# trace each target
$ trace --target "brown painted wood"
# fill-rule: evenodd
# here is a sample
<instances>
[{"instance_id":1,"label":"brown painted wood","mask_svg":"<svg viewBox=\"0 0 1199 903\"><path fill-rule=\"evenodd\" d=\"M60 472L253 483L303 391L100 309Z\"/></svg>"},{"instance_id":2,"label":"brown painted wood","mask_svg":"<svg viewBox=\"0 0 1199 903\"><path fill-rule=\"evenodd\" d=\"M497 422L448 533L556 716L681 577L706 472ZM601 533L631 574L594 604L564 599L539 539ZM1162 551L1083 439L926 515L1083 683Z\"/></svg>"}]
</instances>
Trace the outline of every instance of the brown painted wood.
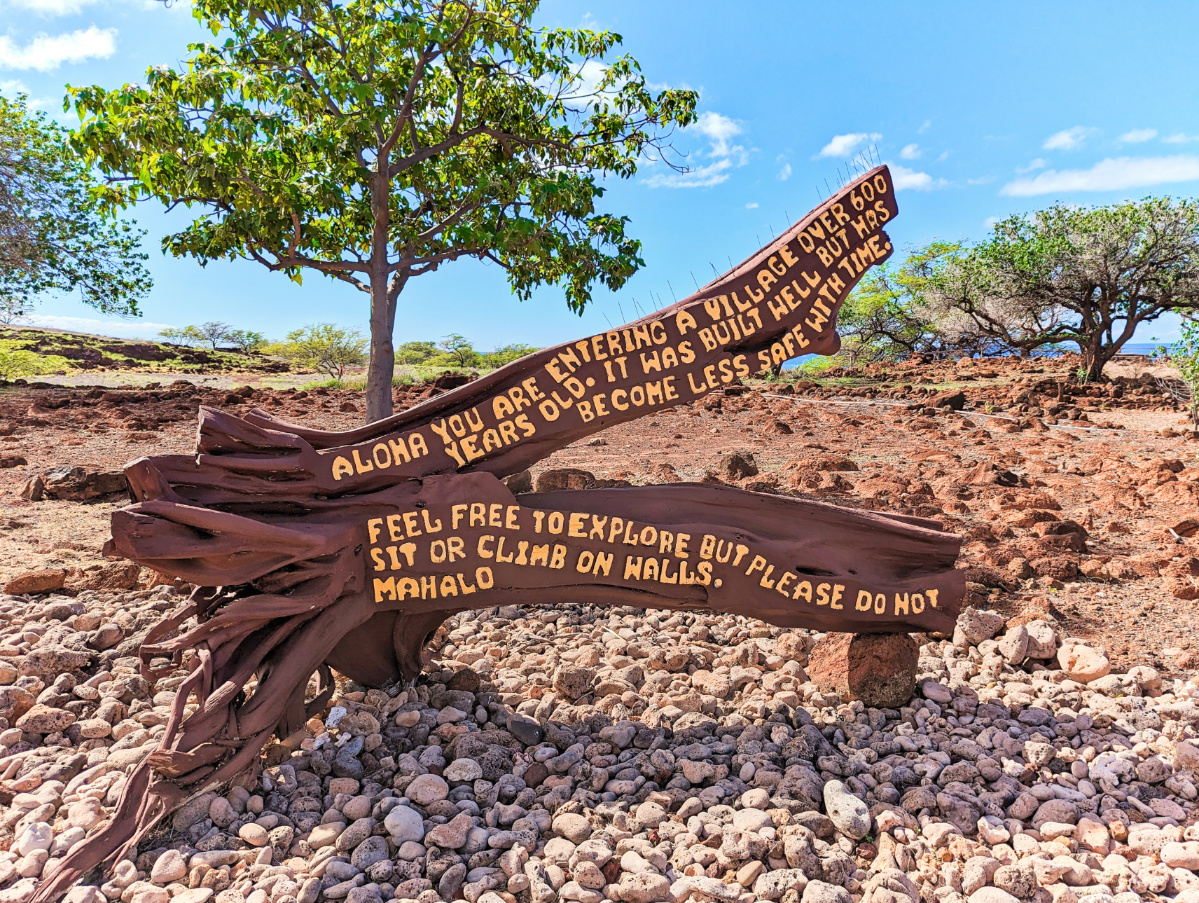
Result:
<instances>
[{"instance_id":1,"label":"brown painted wood","mask_svg":"<svg viewBox=\"0 0 1199 903\"><path fill-rule=\"evenodd\" d=\"M272 733L287 736L323 707L331 692L331 667L369 686L419 674L427 640L450 614L480 607L576 602L729 612L792 627L871 633L951 630L964 596L964 578L954 567L961 541L934 522L694 483L514 496L499 480L604 427L691 401L797 354L836 351L835 314L864 271L893 252L882 226L897 214L890 174L884 166L856 180L767 247L687 299L619 330L537 353L386 421L340 434L289 425L257 411L244 418L202 410L196 455L143 458L125 470L136 504L114 513L108 552L198 585L190 600L151 630L139 651L148 677L188 667L160 745L131 775L112 822L65 858L34 899L52 901L89 869L136 846L161 817L195 793L251 768ZM304 698L313 674L321 677L318 698Z\"/></svg>"}]
</instances>

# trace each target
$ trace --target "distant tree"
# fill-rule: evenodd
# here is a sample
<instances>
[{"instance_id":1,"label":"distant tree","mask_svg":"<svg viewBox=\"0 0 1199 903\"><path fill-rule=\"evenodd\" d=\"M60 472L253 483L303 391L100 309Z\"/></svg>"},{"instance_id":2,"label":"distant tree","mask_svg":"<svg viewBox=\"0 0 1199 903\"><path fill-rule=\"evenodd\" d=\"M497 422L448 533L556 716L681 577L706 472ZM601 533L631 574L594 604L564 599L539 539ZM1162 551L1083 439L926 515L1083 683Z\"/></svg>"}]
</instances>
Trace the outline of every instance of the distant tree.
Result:
<instances>
[{"instance_id":1,"label":"distant tree","mask_svg":"<svg viewBox=\"0 0 1199 903\"><path fill-rule=\"evenodd\" d=\"M231 329L229 324L217 321L208 321L195 328L202 340L210 344L214 351L218 349L218 345L229 338Z\"/></svg>"},{"instance_id":2,"label":"distant tree","mask_svg":"<svg viewBox=\"0 0 1199 903\"><path fill-rule=\"evenodd\" d=\"M224 339L241 353L247 355L259 353L266 346L266 340L262 333L240 329L230 329Z\"/></svg>"},{"instance_id":3,"label":"distant tree","mask_svg":"<svg viewBox=\"0 0 1199 903\"><path fill-rule=\"evenodd\" d=\"M314 369L327 374L334 379L341 380L351 367L360 366L364 363L367 342L357 330L347 330L331 323L320 323L287 333L285 354L301 367Z\"/></svg>"},{"instance_id":4,"label":"distant tree","mask_svg":"<svg viewBox=\"0 0 1199 903\"><path fill-rule=\"evenodd\" d=\"M1168 382L1166 388L1187 410L1191 418L1193 430L1199 431L1199 319L1185 318L1182 323L1180 339L1167 348L1168 362L1177 375L1177 379Z\"/></svg>"},{"instance_id":5,"label":"distant tree","mask_svg":"<svg viewBox=\"0 0 1199 903\"><path fill-rule=\"evenodd\" d=\"M180 336L182 344L191 347L199 344L205 341L205 337L198 326L190 325L183 328L180 332Z\"/></svg>"},{"instance_id":6,"label":"distant tree","mask_svg":"<svg viewBox=\"0 0 1199 903\"><path fill-rule=\"evenodd\" d=\"M64 132L41 113L30 113L23 94L11 99L0 95L0 311L9 323L31 312L40 294L78 291L83 302L104 312L140 316L138 301L152 286L139 245L144 232L113 218L92 192L97 183L85 161L71 147Z\"/></svg>"},{"instance_id":7,"label":"distant tree","mask_svg":"<svg viewBox=\"0 0 1199 903\"><path fill-rule=\"evenodd\" d=\"M540 0L281 0L263 5L230 0L194 0L194 13L223 43L192 45L190 58L177 68L150 68L143 86L71 89L80 122L76 143L113 179L106 198L125 208L148 198L205 211L183 230L164 239L165 250L206 260L248 257L299 282L306 268L349 283L370 296L371 352L366 394L367 422L392 413L393 337L398 299L410 280L463 257L490 261L505 269L511 288L522 300L541 284L563 285L568 306L582 311L596 282L617 289L641 266L640 243L626 233L627 218L596 210L608 177L628 178L667 142L670 128L694 122L697 93L685 90L652 90L634 58L612 56L622 38L606 30L541 28L532 22Z\"/></svg>"},{"instance_id":8,"label":"distant tree","mask_svg":"<svg viewBox=\"0 0 1199 903\"><path fill-rule=\"evenodd\" d=\"M0 324L9 325L26 317L32 312L33 307L28 298L12 295L0 295Z\"/></svg>"},{"instance_id":9,"label":"distant tree","mask_svg":"<svg viewBox=\"0 0 1199 903\"><path fill-rule=\"evenodd\" d=\"M509 344L480 355L481 362L485 367L498 368L539 350L536 346L524 344Z\"/></svg>"},{"instance_id":10,"label":"distant tree","mask_svg":"<svg viewBox=\"0 0 1199 903\"><path fill-rule=\"evenodd\" d=\"M933 273L926 295L943 314L958 313L966 331L1003 342L1026 353L1038 348L1068 342L1079 345L1088 380L1101 379L1104 365L1132 338L1137 327L1170 311L1199 312L1199 202L1150 197L1144 200L1088 209L1060 204L1028 216L1016 215L996 225L993 236L960 254L946 256Z\"/></svg>"},{"instance_id":11,"label":"distant tree","mask_svg":"<svg viewBox=\"0 0 1199 903\"><path fill-rule=\"evenodd\" d=\"M407 365L417 365L427 362L438 354L437 345L431 341L410 341L400 345L396 349L396 362Z\"/></svg>"},{"instance_id":12,"label":"distant tree","mask_svg":"<svg viewBox=\"0 0 1199 903\"><path fill-rule=\"evenodd\" d=\"M182 345L187 344L185 330L180 328L172 327L166 327L158 333L158 337L165 343L175 345Z\"/></svg>"},{"instance_id":13,"label":"distant tree","mask_svg":"<svg viewBox=\"0 0 1199 903\"><path fill-rule=\"evenodd\" d=\"M480 355L474 349L470 341L460 334L453 333L447 336L438 343L438 347L444 352L443 356L452 364L461 367L468 367L477 363Z\"/></svg>"},{"instance_id":14,"label":"distant tree","mask_svg":"<svg viewBox=\"0 0 1199 903\"><path fill-rule=\"evenodd\" d=\"M914 354L929 355L936 358L974 353L979 349L979 338L954 327L955 317L947 317L930 307L926 298L931 273L948 259L960 254L962 245L935 241L928 246L914 250L898 268L886 263L872 270L851 293L838 316L838 329L844 340L838 356L851 365L902 359Z\"/></svg>"}]
</instances>

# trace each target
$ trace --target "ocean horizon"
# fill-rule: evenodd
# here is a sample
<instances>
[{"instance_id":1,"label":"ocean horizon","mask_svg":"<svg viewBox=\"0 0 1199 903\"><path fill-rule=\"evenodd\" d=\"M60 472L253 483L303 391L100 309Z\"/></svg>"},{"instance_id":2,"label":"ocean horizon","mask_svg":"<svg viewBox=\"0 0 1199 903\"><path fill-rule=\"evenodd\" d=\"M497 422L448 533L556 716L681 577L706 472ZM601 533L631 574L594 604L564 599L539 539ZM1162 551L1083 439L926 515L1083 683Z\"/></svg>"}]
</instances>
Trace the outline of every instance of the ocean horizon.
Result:
<instances>
[{"instance_id":1,"label":"ocean horizon","mask_svg":"<svg viewBox=\"0 0 1199 903\"><path fill-rule=\"evenodd\" d=\"M1158 342L1138 343L1131 342L1123 344L1118 354L1144 355L1151 355L1170 342ZM1055 356L1062 353L1077 353L1077 349L1067 347L1065 348L1046 349L1034 353L1034 356ZM818 355L805 355L788 361L783 366L784 370L794 369Z\"/></svg>"}]
</instances>

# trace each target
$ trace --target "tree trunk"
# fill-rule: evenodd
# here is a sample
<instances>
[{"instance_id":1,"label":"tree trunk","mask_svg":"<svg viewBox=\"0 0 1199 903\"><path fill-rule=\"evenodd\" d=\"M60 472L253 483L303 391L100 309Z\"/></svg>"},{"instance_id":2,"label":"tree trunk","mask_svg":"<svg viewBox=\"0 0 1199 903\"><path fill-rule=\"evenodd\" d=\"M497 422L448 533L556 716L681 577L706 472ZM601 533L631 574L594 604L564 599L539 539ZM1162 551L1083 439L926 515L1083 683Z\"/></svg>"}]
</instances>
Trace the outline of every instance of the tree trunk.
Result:
<instances>
[{"instance_id":1,"label":"tree trunk","mask_svg":"<svg viewBox=\"0 0 1199 903\"><path fill-rule=\"evenodd\" d=\"M372 274L371 289L370 346L366 391L366 423L371 423L390 417L393 412L392 384L395 358L393 337L396 301L389 296L387 275L383 274Z\"/></svg>"},{"instance_id":2,"label":"tree trunk","mask_svg":"<svg viewBox=\"0 0 1199 903\"><path fill-rule=\"evenodd\" d=\"M1102 378L1102 372L1105 365L1115 353L1116 348L1105 349L1100 346L1093 346L1088 349L1085 361L1088 382L1099 382Z\"/></svg>"}]
</instances>

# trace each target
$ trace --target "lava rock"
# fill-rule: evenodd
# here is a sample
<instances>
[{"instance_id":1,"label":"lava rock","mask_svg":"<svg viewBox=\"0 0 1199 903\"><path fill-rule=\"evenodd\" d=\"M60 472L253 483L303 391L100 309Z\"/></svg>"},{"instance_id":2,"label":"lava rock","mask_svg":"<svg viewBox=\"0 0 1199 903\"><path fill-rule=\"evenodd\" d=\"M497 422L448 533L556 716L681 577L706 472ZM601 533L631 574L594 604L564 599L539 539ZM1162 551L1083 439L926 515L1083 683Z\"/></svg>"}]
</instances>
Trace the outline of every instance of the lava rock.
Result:
<instances>
[{"instance_id":1,"label":"lava rock","mask_svg":"<svg viewBox=\"0 0 1199 903\"><path fill-rule=\"evenodd\" d=\"M898 708L910 700L915 690L918 659L918 645L907 634L828 634L813 647L808 669L812 680L823 690L836 693L846 700L860 700L868 706L878 708Z\"/></svg>"}]
</instances>

